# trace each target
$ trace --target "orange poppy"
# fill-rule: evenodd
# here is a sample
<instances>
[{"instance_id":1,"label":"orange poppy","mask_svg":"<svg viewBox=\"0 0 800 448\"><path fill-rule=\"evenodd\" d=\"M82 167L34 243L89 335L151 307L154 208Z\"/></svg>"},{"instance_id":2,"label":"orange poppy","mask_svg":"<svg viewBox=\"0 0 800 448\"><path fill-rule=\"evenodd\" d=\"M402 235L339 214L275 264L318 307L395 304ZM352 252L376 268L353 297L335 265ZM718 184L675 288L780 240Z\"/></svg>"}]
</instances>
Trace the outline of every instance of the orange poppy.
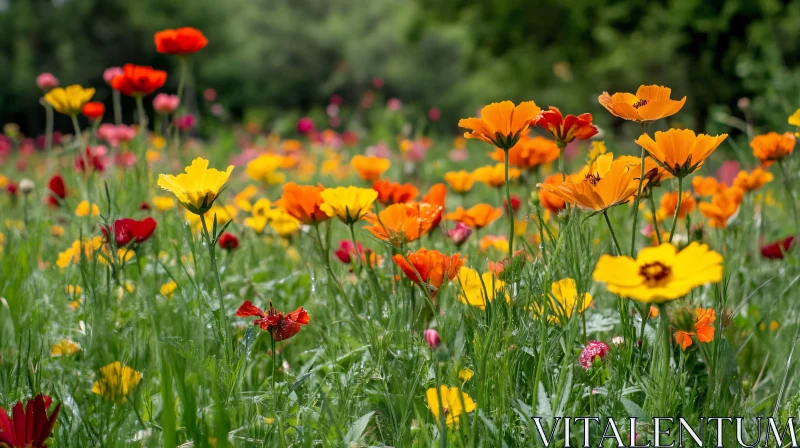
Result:
<instances>
[{"instance_id":1,"label":"orange poppy","mask_svg":"<svg viewBox=\"0 0 800 448\"><path fill-rule=\"evenodd\" d=\"M497 103L492 103L482 108L480 114L482 118L468 118L459 120L458 126L473 131L463 134L466 139L478 139L505 150L509 150L517 143L521 136L528 128L531 121L542 111L533 101L523 102L516 106L510 100Z\"/></svg>"},{"instance_id":2,"label":"orange poppy","mask_svg":"<svg viewBox=\"0 0 800 448\"><path fill-rule=\"evenodd\" d=\"M682 178L693 172L702 165L706 158L727 138L727 134L712 136L704 134L697 135L691 130L671 129L665 132L655 132L655 141L647 134L641 135L635 142L641 146L670 173L676 177Z\"/></svg>"},{"instance_id":3,"label":"orange poppy","mask_svg":"<svg viewBox=\"0 0 800 448\"><path fill-rule=\"evenodd\" d=\"M739 172L733 182L733 185L741 189L746 192L751 192L760 189L766 184L774 180L772 173L761 168L756 168L751 172L749 173L743 170Z\"/></svg>"},{"instance_id":4,"label":"orange poppy","mask_svg":"<svg viewBox=\"0 0 800 448\"><path fill-rule=\"evenodd\" d=\"M523 169L531 169L544 164L550 163L558 159L560 151L555 141L541 136L531 137L527 135L523 135L519 140L508 152L510 165ZM489 153L490 158L501 163L505 162L505 157L506 151L498 148L493 152Z\"/></svg>"},{"instance_id":5,"label":"orange poppy","mask_svg":"<svg viewBox=\"0 0 800 448\"><path fill-rule=\"evenodd\" d=\"M482 203L474 206L467 210L460 206L455 211L445 215L445 219L455 221L461 222L470 227L480 229L486 226L501 216L504 212L499 208L495 208L488 204Z\"/></svg>"},{"instance_id":6,"label":"orange poppy","mask_svg":"<svg viewBox=\"0 0 800 448\"><path fill-rule=\"evenodd\" d=\"M694 331L688 331L678 330L675 334L675 341L684 351L693 344L692 337L693 335L701 342L708 343L713 341L715 333L714 323L716 319L715 311L711 308L705 309L697 307L694 311L695 316L694 327Z\"/></svg>"},{"instance_id":7,"label":"orange poppy","mask_svg":"<svg viewBox=\"0 0 800 448\"><path fill-rule=\"evenodd\" d=\"M355 155L351 160L351 165L358 173L362 180L369 181L376 181L390 167L391 163L388 159L372 156Z\"/></svg>"},{"instance_id":8,"label":"orange poppy","mask_svg":"<svg viewBox=\"0 0 800 448\"><path fill-rule=\"evenodd\" d=\"M452 190L457 193L465 193L471 190L475 181L475 176L471 173L463 170L455 172L449 172L445 173L444 178Z\"/></svg>"},{"instance_id":9,"label":"orange poppy","mask_svg":"<svg viewBox=\"0 0 800 448\"><path fill-rule=\"evenodd\" d=\"M541 112L532 122L533 125L543 128L548 132L559 142L563 145L571 142L576 139L581 140L590 138L598 133L598 129L592 124L592 114L586 113L577 116L571 115L563 116L558 108L550 106L549 110Z\"/></svg>"},{"instance_id":10,"label":"orange poppy","mask_svg":"<svg viewBox=\"0 0 800 448\"><path fill-rule=\"evenodd\" d=\"M370 225L362 227L381 240L386 241L398 247L406 243L417 240L431 229L433 221L440 210L440 206L424 203L413 205L400 203L391 205L377 214L369 213L363 217Z\"/></svg>"},{"instance_id":11,"label":"orange poppy","mask_svg":"<svg viewBox=\"0 0 800 448\"><path fill-rule=\"evenodd\" d=\"M478 168L473 171L473 177L477 180L492 188L502 188L505 184L505 168L504 164L497 164L493 166L489 165ZM519 169L513 168L509 168L509 180L519 177L521 173Z\"/></svg>"},{"instance_id":12,"label":"orange poppy","mask_svg":"<svg viewBox=\"0 0 800 448\"><path fill-rule=\"evenodd\" d=\"M773 163L792 153L797 139L793 133L787 132L783 134L779 134L775 132L756 136L750 143L754 156L759 159L764 167L768 167Z\"/></svg>"},{"instance_id":13,"label":"orange poppy","mask_svg":"<svg viewBox=\"0 0 800 448\"><path fill-rule=\"evenodd\" d=\"M709 220L709 226L713 228L726 228L728 221L737 211L743 196L743 191L737 187L726 187L722 184L719 190L713 194L711 202L701 202L699 206L702 215Z\"/></svg>"},{"instance_id":14,"label":"orange poppy","mask_svg":"<svg viewBox=\"0 0 800 448\"><path fill-rule=\"evenodd\" d=\"M442 218L443 211L444 211L447 189L445 185L441 183L437 183L430 188L427 194L423 196L421 202L434 205L439 206L437 215L432 221L432 227L438 226Z\"/></svg>"},{"instance_id":15,"label":"orange poppy","mask_svg":"<svg viewBox=\"0 0 800 448\"><path fill-rule=\"evenodd\" d=\"M384 205L389 205L397 203L406 203L414 200L418 193L418 189L410 184L401 184L385 180L375 180L372 185L373 190L378 191L378 196L377 200Z\"/></svg>"},{"instance_id":16,"label":"orange poppy","mask_svg":"<svg viewBox=\"0 0 800 448\"><path fill-rule=\"evenodd\" d=\"M686 97L678 101L670 99L671 89L666 87L654 85L641 85L635 95L630 93L616 93L610 96L607 91L602 93L598 98L599 103L615 116L640 123L647 123L673 115L681 109L686 101Z\"/></svg>"},{"instance_id":17,"label":"orange poppy","mask_svg":"<svg viewBox=\"0 0 800 448\"><path fill-rule=\"evenodd\" d=\"M281 197L276 204L297 220L306 224L315 224L329 219L329 216L319 208L324 202L320 194L325 188L321 185L298 185L293 182L289 182L284 185Z\"/></svg>"},{"instance_id":18,"label":"orange poppy","mask_svg":"<svg viewBox=\"0 0 800 448\"><path fill-rule=\"evenodd\" d=\"M417 251L409 254L405 257L399 254L393 256L393 260L404 273L409 280L425 288L429 291L432 298L435 298L438 292L442 286L456 277L464 261L458 253L448 256L441 253L435 250L429 250L422 248Z\"/></svg>"},{"instance_id":19,"label":"orange poppy","mask_svg":"<svg viewBox=\"0 0 800 448\"><path fill-rule=\"evenodd\" d=\"M101 102L88 102L83 105L81 110L82 114L89 120L95 120L100 118L104 115L105 109L105 105Z\"/></svg>"},{"instance_id":20,"label":"orange poppy","mask_svg":"<svg viewBox=\"0 0 800 448\"><path fill-rule=\"evenodd\" d=\"M563 183L559 185L554 185L546 183L540 183L536 186L560 197L566 202L577 206L583 209L596 212L603 211L611 207L625 203L637 193L640 171L637 165L633 165L627 160L622 158L613 160L613 153L607 153L598 157L596 161L576 175L571 176Z\"/></svg>"},{"instance_id":21,"label":"orange poppy","mask_svg":"<svg viewBox=\"0 0 800 448\"><path fill-rule=\"evenodd\" d=\"M160 70L156 70L148 66L140 66L132 64L125 64L123 67L123 73L114 77L111 82L112 88L127 96L146 96L163 86L167 78L167 72Z\"/></svg>"},{"instance_id":22,"label":"orange poppy","mask_svg":"<svg viewBox=\"0 0 800 448\"><path fill-rule=\"evenodd\" d=\"M670 192L663 195L660 202L660 208L658 212L658 218L662 219L666 217L673 217L677 206L678 192ZM684 218L687 213L691 213L694 209L696 204L694 197L688 192L683 192L680 207L678 214L678 218Z\"/></svg>"},{"instance_id":23,"label":"orange poppy","mask_svg":"<svg viewBox=\"0 0 800 448\"><path fill-rule=\"evenodd\" d=\"M709 176L710 177L695 176L692 180L692 184L694 191L697 196L702 197L710 196L720 190L720 186L724 187L724 185L719 183L716 178Z\"/></svg>"},{"instance_id":24,"label":"orange poppy","mask_svg":"<svg viewBox=\"0 0 800 448\"><path fill-rule=\"evenodd\" d=\"M184 27L176 29L167 29L154 33L154 40L157 52L161 53L181 56L197 52L206 46L208 42L207 38L197 29L190 27Z\"/></svg>"},{"instance_id":25,"label":"orange poppy","mask_svg":"<svg viewBox=\"0 0 800 448\"><path fill-rule=\"evenodd\" d=\"M552 193L546 189L539 189L538 195L541 205L546 209L553 213L557 213L566 207L566 203L562 197L556 194ZM562 174L554 174L546 177L543 183L557 187L563 183L563 178Z\"/></svg>"}]
</instances>

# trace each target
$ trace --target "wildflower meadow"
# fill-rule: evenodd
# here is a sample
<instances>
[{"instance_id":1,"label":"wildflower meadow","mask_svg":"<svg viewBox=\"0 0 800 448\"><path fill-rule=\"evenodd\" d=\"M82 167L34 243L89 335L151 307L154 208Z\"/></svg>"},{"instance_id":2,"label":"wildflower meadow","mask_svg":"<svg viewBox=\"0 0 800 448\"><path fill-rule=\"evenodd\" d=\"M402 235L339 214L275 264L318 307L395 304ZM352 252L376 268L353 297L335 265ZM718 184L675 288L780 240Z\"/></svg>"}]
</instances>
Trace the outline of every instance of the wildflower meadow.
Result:
<instances>
[{"instance_id":1,"label":"wildflower meadow","mask_svg":"<svg viewBox=\"0 0 800 448\"><path fill-rule=\"evenodd\" d=\"M395 96L376 101L384 82L375 78L369 104L340 93L330 97L323 116L272 117L264 127L234 116L214 89L191 81L213 39L194 27L157 31L149 45L164 67L126 64L97 73L98 84L78 85L58 73L42 73L28 81L41 91L42 130L30 137L12 123L4 123L0 145L0 447L277 447L796 446L800 430L800 380L796 349L800 332L800 253L797 246L800 159L793 153L800 130L800 99L775 127L746 112L726 129L687 126L692 96L647 77L619 92L600 84L576 111L530 98L499 98L460 112L462 118L445 124L439 108L412 109Z\"/></svg>"}]
</instances>

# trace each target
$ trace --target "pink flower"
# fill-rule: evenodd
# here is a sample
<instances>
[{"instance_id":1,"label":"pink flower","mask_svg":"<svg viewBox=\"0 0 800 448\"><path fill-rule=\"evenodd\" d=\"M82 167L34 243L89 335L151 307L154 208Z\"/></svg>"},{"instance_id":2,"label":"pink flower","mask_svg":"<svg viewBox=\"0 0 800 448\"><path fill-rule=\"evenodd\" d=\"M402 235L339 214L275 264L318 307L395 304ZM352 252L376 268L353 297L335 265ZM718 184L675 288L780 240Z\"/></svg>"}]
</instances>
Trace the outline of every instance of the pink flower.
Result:
<instances>
[{"instance_id":1,"label":"pink flower","mask_svg":"<svg viewBox=\"0 0 800 448\"><path fill-rule=\"evenodd\" d=\"M343 97L342 99L341 95L335 94L331 96L329 100L329 103L333 105L341 105L343 101Z\"/></svg>"},{"instance_id":2,"label":"pink flower","mask_svg":"<svg viewBox=\"0 0 800 448\"><path fill-rule=\"evenodd\" d=\"M441 341L440 337L438 333L435 329L429 329L424 330L424 338L426 342L431 349L436 349L440 345Z\"/></svg>"},{"instance_id":3,"label":"pink flower","mask_svg":"<svg viewBox=\"0 0 800 448\"><path fill-rule=\"evenodd\" d=\"M88 163L89 168L101 172L105 170L109 163L107 156L108 151L105 145L99 145L91 147L87 147L83 157L80 156L76 156L74 164L76 171L85 171Z\"/></svg>"},{"instance_id":4,"label":"pink flower","mask_svg":"<svg viewBox=\"0 0 800 448\"><path fill-rule=\"evenodd\" d=\"M179 131L187 131L194 127L196 123L196 119L192 114L188 114L175 118L175 125Z\"/></svg>"},{"instance_id":5,"label":"pink flower","mask_svg":"<svg viewBox=\"0 0 800 448\"><path fill-rule=\"evenodd\" d=\"M587 370L590 369L597 358L604 359L608 353L610 349L606 343L599 341L589 341L585 348L581 352L579 360L581 365Z\"/></svg>"},{"instance_id":6,"label":"pink flower","mask_svg":"<svg viewBox=\"0 0 800 448\"><path fill-rule=\"evenodd\" d=\"M121 67L115 67L111 67L106 69L103 73L103 78L106 83L110 85L113 78L123 74L123 71Z\"/></svg>"},{"instance_id":7,"label":"pink flower","mask_svg":"<svg viewBox=\"0 0 800 448\"><path fill-rule=\"evenodd\" d=\"M733 182L741 168L740 162L734 160L730 160L722 163L716 174L719 181L730 187L733 185Z\"/></svg>"},{"instance_id":8,"label":"pink flower","mask_svg":"<svg viewBox=\"0 0 800 448\"><path fill-rule=\"evenodd\" d=\"M352 260L351 255L356 255L355 245L349 240L341 240L338 248L334 253L336 256L342 263L347 264L351 263ZM362 245L358 242L358 251L363 257L364 250Z\"/></svg>"},{"instance_id":9,"label":"pink flower","mask_svg":"<svg viewBox=\"0 0 800 448\"><path fill-rule=\"evenodd\" d=\"M326 112L329 117L337 117L339 113L339 106L335 104L329 104L326 108Z\"/></svg>"},{"instance_id":10,"label":"pink flower","mask_svg":"<svg viewBox=\"0 0 800 448\"><path fill-rule=\"evenodd\" d=\"M56 87L58 87L59 83L58 79L52 74L48 72L45 72L38 75L36 79L36 83L39 89L44 91L48 91Z\"/></svg>"},{"instance_id":11,"label":"pink flower","mask_svg":"<svg viewBox=\"0 0 800 448\"><path fill-rule=\"evenodd\" d=\"M438 121L441 117L441 112L438 108L434 107L431 107L428 112L428 116L431 121Z\"/></svg>"},{"instance_id":12,"label":"pink flower","mask_svg":"<svg viewBox=\"0 0 800 448\"><path fill-rule=\"evenodd\" d=\"M382 142L377 143L377 144L367 147L365 152L367 156L371 156L388 159L390 155L390 150L388 146Z\"/></svg>"},{"instance_id":13,"label":"pink flower","mask_svg":"<svg viewBox=\"0 0 800 448\"><path fill-rule=\"evenodd\" d=\"M458 247L459 247L466 242L472 233L472 229L468 226L461 222L457 222L456 226L452 229L447 231L448 236L454 243Z\"/></svg>"},{"instance_id":14,"label":"pink flower","mask_svg":"<svg viewBox=\"0 0 800 448\"><path fill-rule=\"evenodd\" d=\"M314 130L314 123L312 119L308 117L304 117L297 121L296 131L301 134L306 134Z\"/></svg>"},{"instance_id":15,"label":"pink flower","mask_svg":"<svg viewBox=\"0 0 800 448\"><path fill-rule=\"evenodd\" d=\"M120 154L120 153L116 154L115 161L116 165L120 167L127 168L132 167L136 165L136 157L134 153L130 152L125 152Z\"/></svg>"},{"instance_id":16,"label":"pink flower","mask_svg":"<svg viewBox=\"0 0 800 448\"><path fill-rule=\"evenodd\" d=\"M468 152L464 149L454 149L449 152L448 156L451 161L456 162L462 162L467 160L469 156Z\"/></svg>"},{"instance_id":17,"label":"pink flower","mask_svg":"<svg viewBox=\"0 0 800 448\"><path fill-rule=\"evenodd\" d=\"M131 127L123 124L117 125L108 123L100 125L97 131L97 137L108 142L113 148L124 142L128 142L134 139L136 135L136 131Z\"/></svg>"},{"instance_id":18,"label":"pink flower","mask_svg":"<svg viewBox=\"0 0 800 448\"><path fill-rule=\"evenodd\" d=\"M206 88L203 92L203 96L206 101L211 102L215 101L217 97L217 93L215 89L211 88Z\"/></svg>"},{"instance_id":19,"label":"pink flower","mask_svg":"<svg viewBox=\"0 0 800 448\"><path fill-rule=\"evenodd\" d=\"M387 108L392 111L396 111L400 110L402 106L402 102L397 98L390 98L387 102Z\"/></svg>"},{"instance_id":20,"label":"pink flower","mask_svg":"<svg viewBox=\"0 0 800 448\"><path fill-rule=\"evenodd\" d=\"M219 117L223 115L224 109L221 103L216 103L212 105L210 109L212 114L216 117Z\"/></svg>"},{"instance_id":21,"label":"pink flower","mask_svg":"<svg viewBox=\"0 0 800 448\"><path fill-rule=\"evenodd\" d=\"M379 89L383 88L383 87L385 83L383 78L381 77L374 77L372 81L374 88Z\"/></svg>"},{"instance_id":22,"label":"pink flower","mask_svg":"<svg viewBox=\"0 0 800 448\"><path fill-rule=\"evenodd\" d=\"M172 95L164 93L158 93L153 100L153 107L156 112L163 115L168 115L174 113L178 107L180 102L180 98L176 95Z\"/></svg>"}]
</instances>

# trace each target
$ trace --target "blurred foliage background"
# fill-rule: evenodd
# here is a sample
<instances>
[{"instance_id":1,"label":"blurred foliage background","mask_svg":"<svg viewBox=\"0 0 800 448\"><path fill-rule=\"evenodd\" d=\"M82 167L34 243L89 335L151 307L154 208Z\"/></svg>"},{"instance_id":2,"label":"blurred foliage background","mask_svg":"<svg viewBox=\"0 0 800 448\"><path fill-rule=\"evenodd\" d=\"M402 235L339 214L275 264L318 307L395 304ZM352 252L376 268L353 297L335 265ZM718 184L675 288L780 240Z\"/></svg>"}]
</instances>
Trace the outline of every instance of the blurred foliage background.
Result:
<instances>
[{"instance_id":1,"label":"blurred foliage background","mask_svg":"<svg viewBox=\"0 0 800 448\"><path fill-rule=\"evenodd\" d=\"M177 60L155 53L152 34L160 29L194 25L211 40L207 48L192 57L195 99L203 88L213 87L234 118L254 108L273 115L291 110L298 114L324 108L331 94L340 94L347 105L360 105L378 76L384 80L378 99L396 97L422 114L432 106L441 109L442 119L435 125L453 131L457 120L489 101L535 99L540 106L557 105L566 113L594 112L600 126L612 124L609 116L600 112L596 97L603 91L634 91L641 83L658 83L672 87L675 96L689 96L681 124L707 130L730 115L743 115L737 108L740 98L750 98L748 113L757 125L783 130L787 115L800 106L800 40L800 2L773 0L538 0L402 0L0 0L0 122L17 122L28 135L42 132L44 117L34 79L39 72L50 71L65 85L75 83L98 87L97 99L108 101L111 95L101 76L105 68L130 62L169 70L168 88L174 90L177 83Z\"/></svg>"}]
</instances>

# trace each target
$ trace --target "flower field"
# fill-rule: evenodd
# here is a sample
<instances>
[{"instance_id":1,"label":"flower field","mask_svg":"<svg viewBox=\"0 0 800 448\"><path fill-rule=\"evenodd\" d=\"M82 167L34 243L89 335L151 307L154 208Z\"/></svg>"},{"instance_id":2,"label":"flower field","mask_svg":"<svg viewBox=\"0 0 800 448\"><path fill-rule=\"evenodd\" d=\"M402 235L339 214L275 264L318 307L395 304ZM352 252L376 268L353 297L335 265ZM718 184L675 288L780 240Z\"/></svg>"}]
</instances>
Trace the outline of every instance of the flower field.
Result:
<instances>
[{"instance_id":1,"label":"flower field","mask_svg":"<svg viewBox=\"0 0 800 448\"><path fill-rule=\"evenodd\" d=\"M608 93L601 85L585 110L608 115L616 127L601 130L590 113L570 114L528 98L486 104L439 133L427 125L442 118L439 109L405 115L400 100L391 97L384 105L350 105L337 94L325 105L328 121L303 117L280 131L231 122L212 88L204 89L201 113L186 86L209 40L194 27L156 32L152 51L176 60L176 71L131 64L107 69L99 86L64 85L50 72L36 77L47 125L40 138L26 136L8 122L0 142L0 447L500 447L545 446L555 436L554 446L666 446L683 444L678 423L653 424L654 417L682 418L695 428L711 417L743 418L706 425L690 446L798 446L790 434L800 433L800 385L796 349L800 332L800 260L796 242L800 162L793 153L800 126L800 109L779 129L769 129L748 115L746 128L713 135L678 124L689 97L646 80L628 92ZM381 109L368 120L341 112L349 107ZM560 417L598 417L567 429ZM71 134L54 132L55 119L69 119ZM773 417L782 433L762 424L758 417ZM109 91L111 102L95 101L100 90ZM200 122L214 131L199 139ZM177 92L166 87L171 78L179 79Z\"/></svg>"}]
</instances>

